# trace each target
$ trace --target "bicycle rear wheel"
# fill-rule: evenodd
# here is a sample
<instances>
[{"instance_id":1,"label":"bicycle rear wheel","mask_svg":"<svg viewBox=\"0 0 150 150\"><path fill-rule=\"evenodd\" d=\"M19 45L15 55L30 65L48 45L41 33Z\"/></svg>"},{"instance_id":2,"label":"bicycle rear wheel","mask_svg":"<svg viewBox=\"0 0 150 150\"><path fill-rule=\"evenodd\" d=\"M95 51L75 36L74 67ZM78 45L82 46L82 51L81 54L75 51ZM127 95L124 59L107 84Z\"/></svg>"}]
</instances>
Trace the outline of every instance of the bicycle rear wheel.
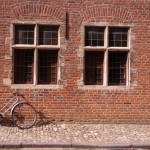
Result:
<instances>
[{"instance_id":1,"label":"bicycle rear wheel","mask_svg":"<svg viewBox=\"0 0 150 150\"><path fill-rule=\"evenodd\" d=\"M12 113L12 119L14 123L18 128L23 129L28 129L34 126L35 123L37 119L37 115L36 111L33 106L26 102L23 102L19 103L13 108Z\"/></svg>"}]
</instances>

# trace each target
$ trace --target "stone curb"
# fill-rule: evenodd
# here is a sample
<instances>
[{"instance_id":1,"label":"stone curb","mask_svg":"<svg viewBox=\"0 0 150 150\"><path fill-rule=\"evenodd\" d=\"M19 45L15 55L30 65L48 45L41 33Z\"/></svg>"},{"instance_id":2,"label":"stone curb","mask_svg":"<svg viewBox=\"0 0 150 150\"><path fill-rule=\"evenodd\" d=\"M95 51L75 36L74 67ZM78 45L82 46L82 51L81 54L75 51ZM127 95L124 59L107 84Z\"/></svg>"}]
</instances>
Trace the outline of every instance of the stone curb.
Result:
<instances>
[{"instance_id":1,"label":"stone curb","mask_svg":"<svg viewBox=\"0 0 150 150\"><path fill-rule=\"evenodd\" d=\"M16 143L10 142L4 143L0 142L0 148L55 148L53 147L62 148L149 148L150 150L150 143L136 144L137 143L129 144L95 144L79 143L50 143L52 142L46 143L38 143L28 142Z\"/></svg>"},{"instance_id":2,"label":"stone curb","mask_svg":"<svg viewBox=\"0 0 150 150\"><path fill-rule=\"evenodd\" d=\"M10 143L6 142L7 143L3 142L5 143L0 142L0 148L6 148L4 147L9 148L20 148L21 147L21 143L17 143L9 142Z\"/></svg>"}]
</instances>

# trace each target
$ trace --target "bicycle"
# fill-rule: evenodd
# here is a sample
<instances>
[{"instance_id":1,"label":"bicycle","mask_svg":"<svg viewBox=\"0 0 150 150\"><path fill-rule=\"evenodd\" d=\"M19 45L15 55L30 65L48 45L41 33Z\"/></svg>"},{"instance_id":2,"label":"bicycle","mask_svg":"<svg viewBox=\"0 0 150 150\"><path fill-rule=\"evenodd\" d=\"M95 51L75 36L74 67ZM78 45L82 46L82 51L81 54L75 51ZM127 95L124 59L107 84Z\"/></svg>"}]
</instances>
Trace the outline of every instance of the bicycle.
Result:
<instances>
[{"instance_id":1,"label":"bicycle","mask_svg":"<svg viewBox=\"0 0 150 150\"><path fill-rule=\"evenodd\" d=\"M17 91L13 92L14 97L10 100L10 102L5 105L0 111L0 121L2 122L5 118L6 116L5 115L9 110L10 112L10 117L11 117L14 124L16 126L21 129L28 129L34 126L36 122L37 118L37 113L35 109L30 103L26 101L23 101L17 97L22 95L22 93L21 92L16 90Z\"/></svg>"}]
</instances>

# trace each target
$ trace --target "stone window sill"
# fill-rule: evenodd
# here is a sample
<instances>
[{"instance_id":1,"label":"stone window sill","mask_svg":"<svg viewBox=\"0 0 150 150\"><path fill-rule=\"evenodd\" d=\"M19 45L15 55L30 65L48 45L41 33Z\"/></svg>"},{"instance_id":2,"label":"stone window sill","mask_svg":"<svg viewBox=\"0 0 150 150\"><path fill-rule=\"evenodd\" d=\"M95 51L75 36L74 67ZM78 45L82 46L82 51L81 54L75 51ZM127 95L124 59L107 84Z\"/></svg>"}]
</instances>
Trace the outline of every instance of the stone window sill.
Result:
<instances>
[{"instance_id":1,"label":"stone window sill","mask_svg":"<svg viewBox=\"0 0 150 150\"><path fill-rule=\"evenodd\" d=\"M133 88L130 86L110 86L96 85L82 85L78 86L79 89L88 90L128 90Z\"/></svg>"},{"instance_id":2,"label":"stone window sill","mask_svg":"<svg viewBox=\"0 0 150 150\"><path fill-rule=\"evenodd\" d=\"M64 86L62 85L40 85L26 84L12 84L10 87L13 89L18 89L16 88L23 89L60 89Z\"/></svg>"}]
</instances>

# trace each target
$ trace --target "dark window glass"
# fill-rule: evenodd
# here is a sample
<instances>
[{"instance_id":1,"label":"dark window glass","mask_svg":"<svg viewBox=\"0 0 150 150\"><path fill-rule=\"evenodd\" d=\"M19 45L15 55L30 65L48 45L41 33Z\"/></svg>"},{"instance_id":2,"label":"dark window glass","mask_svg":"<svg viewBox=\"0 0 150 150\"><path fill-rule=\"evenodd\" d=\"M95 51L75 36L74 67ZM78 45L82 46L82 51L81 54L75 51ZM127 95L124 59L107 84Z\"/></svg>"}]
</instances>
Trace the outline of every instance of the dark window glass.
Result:
<instances>
[{"instance_id":1,"label":"dark window glass","mask_svg":"<svg viewBox=\"0 0 150 150\"><path fill-rule=\"evenodd\" d=\"M39 45L58 45L58 26L39 26Z\"/></svg>"},{"instance_id":2,"label":"dark window glass","mask_svg":"<svg viewBox=\"0 0 150 150\"><path fill-rule=\"evenodd\" d=\"M104 27L86 27L85 30L85 46L104 46Z\"/></svg>"},{"instance_id":3,"label":"dark window glass","mask_svg":"<svg viewBox=\"0 0 150 150\"><path fill-rule=\"evenodd\" d=\"M39 50L38 57L39 66L38 71L38 83L41 84L56 84L57 82L57 63L58 51L53 51L43 50Z\"/></svg>"},{"instance_id":4,"label":"dark window glass","mask_svg":"<svg viewBox=\"0 0 150 150\"><path fill-rule=\"evenodd\" d=\"M34 25L15 25L15 44L34 44Z\"/></svg>"},{"instance_id":5,"label":"dark window glass","mask_svg":"<svg viewBox=\"0 0 150 150\"><path fill-rule=\"evenodd\" d=\"M27 84L33 83L33 66L34 50L15 50L14 53L15 53L14 58L15 62L14 67L14 83L21 84L25 84L29 83Z\"/></svg>"},{"instance_id":6,"label":"dark window glass","mask_svg":"<svg viewBox=\"0 0 150 150\"><path fill-rule=\"evenodd\" d=\"M95 84L99 85L103 84L103 66L104 52L98 52L94 51L96 52L87 51L86 53L85 51L85 76L84 74L85 78L85 84L88 85L97 85Z\"/></svg>"},{"instance_id":7,"label":"dark window glass","mask_svg":"<svg viewBox=\"0 0 150 150\"><path fill-rule=\"evenodd\" d=\"M110 27L109 30L109 46L112 47L127 47L128 45L128 32L129 28L122 28L114 27Z\"/></svg>"},{"instance_id":8,"label":"dark window glass","mask_svg":"<svg viewBox=\"0 0 150 150\"><path fill-rule=\"evenodd\" d=\"M110 86L111 85L125 85L126 83L126 68L127 56L127 52L109 52L109 82L108 80Z\"/></svg>"}]
</instances>

